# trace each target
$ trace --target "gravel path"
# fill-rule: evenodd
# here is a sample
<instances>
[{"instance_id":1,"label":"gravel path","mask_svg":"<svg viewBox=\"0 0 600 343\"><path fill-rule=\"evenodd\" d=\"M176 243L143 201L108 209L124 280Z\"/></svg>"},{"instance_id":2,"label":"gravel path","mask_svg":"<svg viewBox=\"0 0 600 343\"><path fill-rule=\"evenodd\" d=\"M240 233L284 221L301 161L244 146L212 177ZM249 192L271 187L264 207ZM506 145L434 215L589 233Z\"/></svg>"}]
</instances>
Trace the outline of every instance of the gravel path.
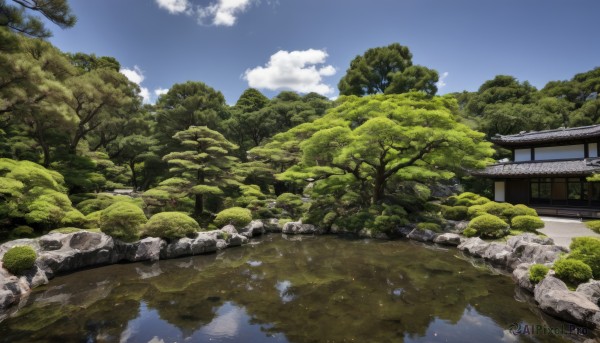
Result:
<instances>
[{"instance_id":1,"label":"gravel path","mask_svg":"<svg viewBox=\"0 0 600 343\"><path fill-rule=\"evenodd\" d=\"M545 234L553 239L556 245L567 247L569 246L573 237L588 236L592 236L600 238L600 234L595 233L586 227L584 223L577 219L573 219L553 217L546 217L542 216L540 217L545 223L545 229L537 230Z\"/></svg>"}]
</instances>

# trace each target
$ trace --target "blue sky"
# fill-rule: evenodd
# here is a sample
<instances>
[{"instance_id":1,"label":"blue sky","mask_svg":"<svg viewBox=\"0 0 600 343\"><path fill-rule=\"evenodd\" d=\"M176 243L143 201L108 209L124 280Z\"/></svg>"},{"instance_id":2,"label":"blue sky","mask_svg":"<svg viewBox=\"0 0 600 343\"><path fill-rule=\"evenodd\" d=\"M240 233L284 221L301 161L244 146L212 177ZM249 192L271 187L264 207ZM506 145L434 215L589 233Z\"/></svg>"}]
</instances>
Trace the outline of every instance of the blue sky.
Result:
<instances>
[{"instance_id":1,"label":"blue sky","mask_svg":"<svg viewBox=\"0 0 600 343\"><path fill-rule=\"evenodd\" d=\"M68 30L52 27L55 36L49 40L63 51L93 53L102 56L113 56L120 61L126 75L140 84L149 102L172 85L190 80L201 81L222 92L230 104L234 104L242 91L252 85L270 97L287 88L301 92L316 91L330 97L337 96L337 84L354 57L373 47L383 46L396 42L408 46L413 54L413 63L436 69L444 78L439 93L476 90L482 83L498 74L508 74L542 89L547 81L569 79L576 73L587 71L600 65L600 46L597 42L599 1L575 0L338 0L71 0L70 4L78 19L77 26Z\"/></svg>"}]
</instances>

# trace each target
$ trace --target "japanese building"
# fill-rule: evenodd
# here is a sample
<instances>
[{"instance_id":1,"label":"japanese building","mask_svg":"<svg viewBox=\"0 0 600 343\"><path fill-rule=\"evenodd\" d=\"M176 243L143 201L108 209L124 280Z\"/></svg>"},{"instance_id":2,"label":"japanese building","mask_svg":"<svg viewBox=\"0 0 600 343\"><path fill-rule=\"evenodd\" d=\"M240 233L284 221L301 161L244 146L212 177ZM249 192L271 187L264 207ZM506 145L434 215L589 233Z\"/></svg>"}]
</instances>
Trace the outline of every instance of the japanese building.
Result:
<instances>
[{"instance_id":1,"label":"japanese building","mask_svg":"<svg viewBox=\"0 0 600 343\"><path fill-rule=\"evenodd\" d=\"M589 182L585 179L595 173L600 173L600 125L531 132L523 132L515 135L495 136L492 140L495 144L512 151L512 161L491 165L484 169L473 174L490 178L494 181L494 201L525 204L536 209L539 214L584 217L600 217L600 182Z\"/></svg>"}]
</instances>

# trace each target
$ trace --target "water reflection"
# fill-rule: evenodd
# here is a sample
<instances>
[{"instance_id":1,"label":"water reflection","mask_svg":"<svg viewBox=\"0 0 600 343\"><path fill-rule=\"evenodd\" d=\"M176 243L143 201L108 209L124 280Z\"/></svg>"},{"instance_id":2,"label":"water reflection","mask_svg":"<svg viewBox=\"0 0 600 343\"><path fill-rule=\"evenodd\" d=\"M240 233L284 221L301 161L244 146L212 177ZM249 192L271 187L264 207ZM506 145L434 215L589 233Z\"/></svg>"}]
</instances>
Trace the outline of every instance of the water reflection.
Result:
<instances>
[{"instance_id":1,"label":"water reflection","mask_svg":"<svg viewBox=\"0 0 600 343\"><path fill-rule=\"evenodd\" d=\"M269 235L259 244L226 250L217 254L143 264L118 265L79 272L53 280L50 285L35 291L28 299L29 304L13 316L0 324L0 341L13 342L45 341L132 342L230 341L251 342L319 342L323 341L408 342L510 342L514 341L539 342L580 341L593 337L557 336L514 336L508 329L515 322L559 328L563 323L542 314L527 294L516 288L510 278L479 264L474 268L471 261L452 250L427 248L407 242L384 242L321 237L317 239L288 240Z\"/></svg>"}]
</instances>

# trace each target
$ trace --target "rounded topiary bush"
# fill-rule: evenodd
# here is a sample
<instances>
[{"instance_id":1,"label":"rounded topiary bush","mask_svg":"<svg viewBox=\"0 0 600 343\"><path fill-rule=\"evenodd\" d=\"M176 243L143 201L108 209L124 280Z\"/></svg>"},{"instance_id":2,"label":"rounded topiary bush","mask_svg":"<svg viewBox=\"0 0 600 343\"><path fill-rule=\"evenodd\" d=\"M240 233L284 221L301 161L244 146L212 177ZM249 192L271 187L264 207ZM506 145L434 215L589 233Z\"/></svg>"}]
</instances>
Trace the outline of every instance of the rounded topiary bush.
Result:
<instances>
[{"instance_id":1,"label":"rounded topiary bush","mask_svg":"<svg viewBox=\"0 0 600 343\"><path fill-rule=\"evenodd\" d=\"M546 266L541 264L536 264L532 266L531 267L529 271L529 280L534 283L538 283L544 279L550 269Z\"/></svg>"},{"instance_id":2,"label":"rounded topiary bush","mask_svg":"<svg viewBox=\"0 0 600 343\"><path fill-rule=\"evenodd\" d=\"M8 250L4 255L2 261L3 267L13 274L19 274L26 270L33 268L37 255L33 248L26 246L15 246Z\"/></svg>"},{"instance_id":3,"label":"rounded topiary bush","mask_svg":"<svg viewBox=\"0 0 600 343\"><path fill-rule=\"evenodd\" d=\"M536 216L526 215L520 215L512 218L511 225L512 229L523 231L534 231L543 228L545 224L540 218Z\"/></svg>"},{"instance_id":4,"label":"rounded topiary bush","mask_svg":"<svg viewBox=\"0 0 600 343\"><path fill-rule=\"evenodd\" d=\"M134 204L126 202L117 202L102 210L99 221L99 226L102 232L115 238L125 241L133 241L138 239L139 237L141 227L147 222L147 218L142 210Z\"/></svg>"},{"instance_id":5,"label":"rounded topiary bush","mask_svg":"<svg viewBox=\"0 0 600 343\"><path fill-rule=\"evenodd\" d=\"M62 228L55 229L50 231L50 233L57 233L68 234L78 232L84 231L83 230L78 228L72 227L64 227Z\"/></svg>"},{"instance_id":6,"label":"rounded topiary bush","mask_svg":"<svg viewBox=\"0 0 600 343\"><path fill-rule=\"evenodd\" d=\"M589 266L592 270L593 277L596 279L600 279L600 239L593 237L574 237L570 246L571 252L568 256L568 259L580 260Z\"/></svg>"},{"instance_id":7,"label":"rounded topiary bush","mask_svg":"<svg viewBox=\"0 0 600 343\"><path fill-rule=\"evenodd\" d=\"M470 238L476 236L478 234L477 230L476 230L472 228L467 228L461 233L465 236Z\"/></svg>"},{"instance_id":8,"label":"rounded topiary bush","mask_svg":"<svg viewBox=\"0 0 600 343\"><path fill-rule=\"evenodd\" d=\"M571 259L560 259L554 263L554 267L553 268L556 274L556 276L565 281L575 285L586 282L592 278L592 271L590 267L582 261Z\"/></svg>"},{"instance_id":9,"label":"rounded topiary bush","mask_svg":"<svg viewBox=\"0 0 600 343\"><path fill-rule=\"evenodd\" d=\"M469 209L465 206L455 206L451 207L448 207L444 208L443 212L443 216L445 219L452 220L465 220L467 217L467 211Z\"/></svg>"},{"instance_id":10,"label":"rounded topiary bush","mask_svg":"<svg viewBox=\"0 0 600 343\"><path fill-rule=\"evenodd\" d=\"M482 205L472 205L474 206L470 206L467 210L467 216L470 220L471 219L483 214L486 214L485 210L484 210Z\"/></svg>"},{"instance_id":11,"label":"rounded topiary bush","mask_svg":"<svg viewBox=\"0 0 600 343\"><path fill-rule=\"evenodd\" d=\"M499 217L510 219L514 210L514 205L507 203L502 203L490 201L489 203L483 204L481 208L485 213L493 215Z\"/></svg>"},{"instance_id":12,"label":"rounded topiary bush","mask_svg":"<svg viewBox=\"0 0 600 343\"><path fill-rule=\"evenodd\" d=\"M426 222L421 223L417 224L416 228L420 230L429 230L435 232L440 232L442 231L440 225L439 225L436 223Z\"/></svg>"},{"instance_id":13,"label":"rounded topiary bush","mask_svg":"<svg viewBox=\"0 0 600 343\"><path fill-rule=\"evenodd\" d=\"M237 228L241 228L245 226L251 222L252 218L251 211L247 209L239 207L233 207L219 212L214 220L214 224L218 227L222 227L226 225L230 224Z\"/></svg>"},{"instance_id":14,"label":"rounded topiary bush","mask_svg":"<svg viewBox=\"0 0 600 343\"><path fill-rule=\"evenodd\" d=\"M589 221L585 223L587 227L591 229L591 230L597 232L595 233L600 233L600 220L592 220L594 221Z\"/></svg>"},{"instance_id":15,"label":"rounded topiary bush","mask_svg":"<svg viewBox=\"0 0 600 343\"><path fill-rule=\"evenodd\" d=\"M175 239L182 238L200 231L200 226L195 220L184 213L178 212L162 212L152 216L144 226L143 229L145 235L155 237L159 237L169 239Z\"/></svg>"},{"instance_id":16,"label":"rounded topiary bush","mask_svg":"<svg viewBox=\"0 0 600 343\"><path fill-rule=\"evenodd\" d=\"M34 229L28 226L24 225L14 228L10 233L10 239L27 238L31 238L35 236Z\"/></svg>"},{"instance_id":17,"label":"rounded topiary bush","mask_svg":"<svg viewBox=\"0 0 600 343\"><path fill-rule=\"evenodd\" d=\"M502 237L508 234L509 225L504 221L498 217L490 214L484 214L474 218L474 219L469 222L468 228L476 230L479 235L483 237L492 238L497 238Z\"/></svg>"}]
</instances>

